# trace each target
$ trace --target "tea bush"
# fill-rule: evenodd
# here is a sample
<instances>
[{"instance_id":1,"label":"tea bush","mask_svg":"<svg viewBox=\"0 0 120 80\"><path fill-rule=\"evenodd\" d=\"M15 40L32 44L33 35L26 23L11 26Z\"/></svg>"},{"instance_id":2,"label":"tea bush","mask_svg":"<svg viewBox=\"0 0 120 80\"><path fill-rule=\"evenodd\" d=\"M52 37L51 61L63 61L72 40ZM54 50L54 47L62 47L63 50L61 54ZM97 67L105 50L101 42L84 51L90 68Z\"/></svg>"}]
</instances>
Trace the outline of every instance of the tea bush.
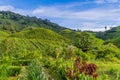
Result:
<instances>
[{"instance_id":1,"label":"tea bush","mask_svg":"<svg viewBox=\"0 0 120 80\"><path fill-rule=\"evenodd\" d=\"M26 80L48 80L48 78L45 73L42 67L38 62L37 60L33 60L28 67L27 72Z\"/></svg>"},{"instance_id":2,"label":"tea bush","mask_svg":"<svg viewBox=\"0 0 120 80\"><path fill-rule=\"evenodd\" d=\"M19 73L20 75L21 67L17 66L10 66L8 70L8 75L11 76L17 76Z\"/></svg>"}]
</instances>

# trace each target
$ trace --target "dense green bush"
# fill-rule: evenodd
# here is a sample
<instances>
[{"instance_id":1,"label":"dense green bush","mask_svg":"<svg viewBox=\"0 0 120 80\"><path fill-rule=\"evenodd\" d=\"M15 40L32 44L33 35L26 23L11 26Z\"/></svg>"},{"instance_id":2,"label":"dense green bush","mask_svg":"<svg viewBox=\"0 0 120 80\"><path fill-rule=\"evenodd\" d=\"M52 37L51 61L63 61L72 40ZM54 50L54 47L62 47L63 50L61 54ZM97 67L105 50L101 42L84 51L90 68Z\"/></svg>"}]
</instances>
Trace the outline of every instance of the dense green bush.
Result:
<instances>
[{"instance_id":1,"label":"dense green bush","mask_svg":"<svg viewBox=\"0 0 120 80\"><path fill-rule=\"evenodd\" d=\"M0 80L8 80L8 75L7 71L8 69L8 65L3 64L3 65L0 66Z\"/></svg>"},{"instance_id":2,"label":"dense green bush","mask_svg":"<svg viewBox=\"0 0 120 80\"><path fill-rule=\"evenodd\" d=\"M69 59L69 61L67 60L62 59L64 58L60 58L58 59L54 62L53 66L51 66L51 68L49 69L51 69L50 73L54 76L55 80L66 80L66 75L65 77L66 73L65 70L66 72L66 66L69 65L70 67L71 63Z\"/></svg>"},{"instance_id":3,"label":"dense green bush","mask_svg":"<svg viewBox=\"0 0 120 80\"><path fill-rule=\"evenodd\" d=\"M25 60L25 59L21 60L14 60L12 61L12 65L17 66L26 66L30 64L31 60L29 59Z\"/></svg>"},{"instance_id":4,"label":"dense green bush","mask_svg":"<svg viewBox=\"0 0 120 80\"><path fill-rule=\"evenodd\" d=\"M20 74L21 68L22 67L16 66L10 66L8 70L8 75L11 76L15 76L19 74Z\"/></svg>"},{"instance_id":5,"label":"dense green bush","mask_svg":"<svg viewBox=\"0 0 120 80\"><path fill-rule=\"evenodd\" d=\"M93 39L89 34L85 32L81 32L80 34L76 35L76 39L74 43L74 45L78 47L79 48L80 48L85 52L91 49L93 45Z\"/></svg>"},{"instance_id":6,"label":"dense green bush","mask_svg":"<svg viewBox=\"0 0 120 80\"><path fill-rule=\"evenodd\" d=\"M75 55L75 47L71 45L69 46L68 46L66 51L66 55L68 59L72 59Z\"/></svg>"},{"instance_id":7,"label":"dense green bush","mask_svg":"<svg viewBox=\"0 0 120 80\"><path fill-rule=\"evenodd\" d=\"M33 60L28 67L27 72L26 80L48 80L48 79L42 67L38 62L37 60Z\"/></svg>"},{"instance_id":8,"label":"dense green bush","mask_svg":"<svg viewBox=\"0 0 120 80\"><path fill-rule=\"evenodd\" d=\"M115 57L119 59L120 58L120 54L119 56L120 51L116 46L110 43L109 44L103 45L96 51L96 59L98 59L102 58L106 60L111 61L111 59Z\"/></svg>"}]
</instances>

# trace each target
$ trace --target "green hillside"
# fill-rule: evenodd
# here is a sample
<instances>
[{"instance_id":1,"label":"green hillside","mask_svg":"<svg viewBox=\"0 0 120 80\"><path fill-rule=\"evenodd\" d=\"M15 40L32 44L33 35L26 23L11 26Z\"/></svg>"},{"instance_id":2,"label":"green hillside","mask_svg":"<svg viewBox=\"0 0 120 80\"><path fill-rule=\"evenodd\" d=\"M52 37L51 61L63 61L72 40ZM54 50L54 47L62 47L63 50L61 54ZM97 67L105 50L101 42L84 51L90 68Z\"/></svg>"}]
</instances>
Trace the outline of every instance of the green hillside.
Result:
<instances>
[{"instance_id":1,"label":"green hillside","mask_svg":"<svg viewBox=\"0 0 120 80\"><path fill-rule=\"evenodd\" d=\"M104 41L101 39L96 38L95 36L88 32L72 31L74 30L64 29L66 30L62 30L60 33L61 35L68 38L69 40L70 38L70 42L71 41L73 45L77 46L79 48L83 49L83 48L87 48L94 49L94 48L99 46L103 44ZM97 45L94 45L95 44ZM86 47L84 47L84 46L85 46Z\"/></svg>"},{"instance_id":2,"label":"green hillside","mask_svg":"<svg viewBox=\"0 0 120 80\"><path fill-rule=\"evenodd\" d=\"M9 36L9 34L3 31L0 31L0 37L5 37Z\"/></svg>"},{"instance_id":3,"label":"green hillside","mask_svg":"<svg viewBox=\"0 0 120 80\"><path fill-rule=\"evenodd\" d=\"M29 53L33 54L32 55L31 57L32 57L34 52L37 51L44 54L51 54L55 55L54 52L55 49L61 47L66 47L67 44L65 42L53 41L38 39L29 39L21 38L23 39L17 38L8 38L2 42L1 45L2 45L1 49L3 50L0 51L2 55L4 53L7 51L7 53L14 57L15 58L28 58L30 57Z\"/></svg>"},{"instance_id":4,"label":"green hillside","mask_svg":"<svg viewBox=\"0 0 120 80\"><path fill-rule=\"evenodd\" d=\"M116 26L118 27L111 28L110 30L103 32L98 32L96 35L97 37L105 40L105 44L108 43L112 43L118 47L120 48L120 26Z\"/></svg>"},{"instance_id":5,"label":"green hillside","mask_svg":"<svg viewBox=\"0 0 120 80\"><path fill-rule=\"evenodd\" d=\"M48 29L42 28L38 28L40 29L25 30L24 30L20 32L15 33L11 35L12 37L23 38L32 39L36 39L49 40L59 42L65 41L68 42L70 41L66 38L60 35L59 34Z\"/></svg>"},{"instance_id":6,"label":"green hillside","mask_svg":"<svg viewBox=\"0 0 120 80\"><path fill-rule=\"evenodd\" d=\"M0 30L0 42L9 36L9 34L5 32Z\"/></svg>"},{"instance_id":7,"label":"green hillside","mask_svg":"<svg viewBox=\"0 0 120 80\"><path fill-rule=\"evenodd\" d=\"M97 32L96 36L99 38L100 38L105 40L112 39L116 38L120 36L120 26L116 26L118 27L111 28L111 29L104 32Z\"/></svg>"},{"instance_id":8,"label":"green hillside","mask_svg":"<svg viewBox=\"0 0 120 80\"><path fill-rule=\"evenodd\" d=\"M22 16L22 15L7 11L0 11L0 80L120 80L120 47L119 43L120 43L119 31L119 27L113 28L110 30L105 32L101 32L83 31L78 31L65 28L58 25L49 21L50 20L43 20L39 18L26 16Z\"/></svg>"},{"instance_id":9,"label":"green hillside","mask_svg":"<svg viewBox=\"0 0 120 80\"><path fill-rule=\"evenodd\" d=\"M25 16L15 13L8 11L0 11L0 29L5 31L12 32L20 31L26 29L38 28L42 27L45 28L50 29L57 32L61 30L65 29L65 27L60 26L57 24L53 23L48 20L47 19L43 20L40 18L33 17Z\"/></svg>"}]
</instances>

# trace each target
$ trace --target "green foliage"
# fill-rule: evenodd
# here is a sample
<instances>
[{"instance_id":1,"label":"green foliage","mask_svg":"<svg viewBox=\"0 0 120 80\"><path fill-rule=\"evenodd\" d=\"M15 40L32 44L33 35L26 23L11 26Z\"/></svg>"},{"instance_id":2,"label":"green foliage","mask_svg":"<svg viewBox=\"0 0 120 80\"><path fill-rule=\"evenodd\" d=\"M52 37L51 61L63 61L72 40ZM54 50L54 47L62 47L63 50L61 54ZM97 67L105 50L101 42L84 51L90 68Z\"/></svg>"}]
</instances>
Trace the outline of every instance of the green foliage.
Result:
<instances>
[{"instance_id":1,"label":"green foliage","mask_svg":"<svg viewBox=\"0 0 120 80\"><path fill-rule=\"evenodd\" d=\"M77 35L76 37L77 37L75 42L75 46L77 46L77 47L82 49L83 51L87 51L91 49L92 45L92 39L89 34L85 33L86 32L82 32L82 33Z\"/></svg>"},{"instance_id":2,"label":"green foliage","mask_svg":"<svg viewBox=\"0 0 120 80\"><path fill-rule=\"evenodd\" d=\"M120 33L119 34L120 30L120 26L116 26L118 27L114 27L109 30L108 30L104 32L99 32L95 35L98 37L105 40L114 39L118 37L119 37Z\"/></svg>"},{"instance_id":3,"label":"green foliage","mask_svg":"<svg viewBox=\"0 0 120 80\"><path fill-rule=\"evenodd\" d=\"M21 60L14 60L12 61L12 65L17 66L28 66L30 64L31 60L29 59L25 60L25 59Z\"/></svg>"},{"instance_id":4,"label":"green foliage","mask_svg":"<svg viewBox=\"0 0 120 80\"><path fill-rule=\"evenodd\" d=\"M58 59L60 55L63 51L62 47L58 48L55 49L55 54L54 52L56 59Z\"/></svg>"},{"instance_id":5,"label":"green foliage","mask_svg":"<svg viewBox=\"0 0 120 80\"><path fill-rule=\"evenodd\" d=\"M74 58L75 54L75 47L71 45L69 46L68 46L66 51L66 55L68 59L72 59L73 56Z\"/></svg>"},{"instance_id":6,"label":"green foliage","mask_svg":"<svg viewBox=\"0 0 120 80\"><path fill-rule=\"evenodd\" d=\"M66 30L61 30L59 33L63 36L70 39L72 41L74 41L75 35L76 37L76 32L69 29L64 29Z\"/></svg>"},{"instance_id":7,"label":"green foliage","mask_svg":"<svg viewBox=\"0 0 120 80\"><path fill-rule=\"evenodd\" d=\"M8 72L9 70L9 66L11 66L11 58L7 55L1 55L0 60L0 80L8 80L8 76L9 76Z\"/></svg>"},{"instance_id":8,"label":"green foliage","mask_svg":"<svg viewBox=\"0 0 120 80\"><path fill-rule=\"evenodd\" d=\"M54 41L47 40L41 39L29 39L21 38L23 39L17 38L8 38L2 42L1 45L3 46L0 46L1 50L0 52L1 54L5 52L6 52L11 56L17 59L20 59L33 58L36 56L36 51L39 56L42 52L43 54L44 55L48 55L46 54L50 55L54 54L56 46L57 47L65 47L66 45L66 43L64 42L56 41L58 42Z\"/></svg>"},{"instance_id":9,"label":"green foliage","mask_svg":"<svg viewBox=\"0 0 120 80\"><path fill-rule=\"evenodd\" d=\"M12 35L11 36L19 38L23 38L32 39L37 39L46 40L50 40L62 42L66 41L64 42L68 42L70 41L66 38L65 38L57 33L54 32L48 29L42 28L38 28L40 29L26 30L22 31L14 34Z\"/></svg>"},{"instance_id":10,"label":"green foliage","mask_svg":"<svg viewBox=\"0 0 120 80\"><path fill-rule=\"evenodd\" d=\"M103 62L98 61L96 64L97 64L98 67L99 65L98 71L99 75L98 80L119 80L120 79L120 75L119 77L120 73L120 70L118 66L120 66L118 64L109 62L105 62L101 61ZM104 67L104 68L103 69L103 67Z\"/></svg>"},{"instance_id":11,"label":"green foliage","mask_svg":"<svg viewBox=\"0 0 120 80\"><path fill-rule=\"evenodd\" d=\"M22 67L16 66L10 66L8 69L8 75L11 76L15 76L19 74L20 74L21 68Z\"/></svg>"},{"instance_id":12,"label":"green foliage","mask_svg":"<svg viewBox=\"0 0 120 80\"><path fill-rule=\"evenodd\" d=\"M9 34L3 31L0 31L0 37L5 37L9 36Z\"/></svg>"},{"instance_id":13,"label":"green foliage","mask_svg":"<svg viewBox=\"0 0 120 80\"><path fill-rule=\"evenodd\" d=\"M6 38L10 35L9 34L5 32L0 30L0 43Z\"/></svg>"},{"instance_id":14,"label":"green foliage","mask_svg":"<svg viewBox=\"0 0 120 80\"><path fill-rule=\"evenodd\" d=\"M20 30L30 29L30 30L34 28L38 28L42 27L53 30L54 31L59 32L59 31L67 28L60 26L57 24L53 23L48 20L47 19L43 20L39 18L26 16L21 16L23 15L18 14L8 11L0 11L0 29L3 30L4 30L11 33L11 32L22 31Z\"/></svg>"},{"instance_id":15,"label":"green foliage","mask_svg":"<svg viewBox=\"0 0 120 80\"><path fill-rule=\"evenodd\" d=\"M47 76L46 76L44 71L40 64L37 62L39 61L33 60L29 66L27 70L27 73L26 80L48 80Z\"/></svg>"},{"instance_id":16,"label":"green foliage","mask_svg":"<svg viewBox=\"0 0 120 80\"><path fill-rule=\"evenodd\" d=\"M93 79L89 76L85 76L85 74L80 74L79 76L79 80L91 80Z\"/></svg>"},{"instance_id":17,"label":"green foliage","mask_svg":"<svg viewBox=\"0 0 120 80\"><path fill-rule=\"evenodd\" d=\"M120 34L120 26L116 26L118 27L114 27L109 30L108 30L104 32L97 32L96 35L97 37L102 39L106 40L105 43L105 44L109 43L113 43L115 45L120 48L119 42L120 40L120 36L119 38Z\"/></svg>"},{"instance_id":18,"label":"green foliage","mask_svg":"<svg viewBox=\"0 0 120 80\"><path fill-rule=\"evenodd\" d=\"M120 43L119 45L120 39L120 37L116 37L118 38L115 38L111 40L107 40L106 43L112 43L118 47L119 49L120 47Z\"/></svg>"},{"instance_id":19,"label":"green foliage","mask_svg":"<svg viewBox=\"0 0 120 80\"><path fill-rule=\"evenodd\" d=\"M86 52L86 51L91 50L96 47L101 46L99 45L103 44L104 41L95 37L94 35L88 32L86 32L74 31L67 29L63 30L59 33L65 37L67 37L69 40L70 38L70 40L72 44ZM97 45L94 45L95 44Z\"/></svg>"},{"instance_id":20,"label":"green foliage","mask_svg":"<svg viewBox=\"0 0 120 80\"><path fill-rule=\"evenodd\" d=\"M8 75L7 71L8 69L8 65L4 64L0 66L0 80L7 80L8 79Z\"/></svg>"},{"instance_id":21,"label":"green foliage","mask_svg":"<svg viewBox=\"0 0 120 80\"><path fill-rule=\"evenodd\" d=\"M102 58L110 61L114 61L111 59L114 57L120 58L119 54L120 50L115 46L113 44L109 43L109 44L101 46L101 49L98 50L96 56L97 54L96 58Z\"/></svg>"},{"instance_id":22,"label":"green foliage","mask_svg":"<svg viewBox=\"0 0 120 80\"><path fill-rule=\"evenodd\" d=\"M50 72L54 77L55 80L67 80L66 77L66 68L67 66L71 66L72 65L72 61L70 60L66 60L62 58L60 58L55 61L50 61L50 64L52 64L50 68L51 69Z\"/></svg>"}]
</instances>

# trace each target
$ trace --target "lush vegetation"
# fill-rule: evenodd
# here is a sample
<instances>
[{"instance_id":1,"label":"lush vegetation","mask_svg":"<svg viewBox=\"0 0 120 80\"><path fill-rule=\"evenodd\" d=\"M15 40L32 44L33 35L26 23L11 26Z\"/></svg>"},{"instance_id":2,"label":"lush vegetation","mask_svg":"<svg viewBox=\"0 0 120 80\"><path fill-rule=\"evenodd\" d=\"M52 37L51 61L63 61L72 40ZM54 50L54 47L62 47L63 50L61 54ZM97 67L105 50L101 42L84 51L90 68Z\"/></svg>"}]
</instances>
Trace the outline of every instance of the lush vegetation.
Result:
<instances>
[{"instance_id":1,"label":"lush vegetation","mask_svg":"<svg viewBox=\"0 0 120 80\"><path fill-rule=\"evenodd\" d=\"M57 24L53 23L48 20L47 19L43 20L39 18L39 19L35 17L24 16L17 14L14 13L9 11L0 11L0 29L3 30L7 31L8 32L16 32L26 29L24 30L29 29L40 28L41 27L50 29L54 31L59 32L59 31L67 28L60 26Z\"/></svg>"},{"instance_id":2,"label":"lush vegetation","mask_svg":"<svg viewBox=\"0 0 120 80\"><path fill-rule=\"evenodd\" d=\"M120 80L120 47L119 43L120 39L119 34L118 32L114 32L110 33L110 31L114 29L114 30L119 31L119 27L113 28L111 30L104 32L96 32L73 30L62 27L54 23L53 23L46 19L46 20L39 19L35 17L24 16L14 13L7 11L1 11L0 14L0 80Z\"/></svg>"}]
</instances>

